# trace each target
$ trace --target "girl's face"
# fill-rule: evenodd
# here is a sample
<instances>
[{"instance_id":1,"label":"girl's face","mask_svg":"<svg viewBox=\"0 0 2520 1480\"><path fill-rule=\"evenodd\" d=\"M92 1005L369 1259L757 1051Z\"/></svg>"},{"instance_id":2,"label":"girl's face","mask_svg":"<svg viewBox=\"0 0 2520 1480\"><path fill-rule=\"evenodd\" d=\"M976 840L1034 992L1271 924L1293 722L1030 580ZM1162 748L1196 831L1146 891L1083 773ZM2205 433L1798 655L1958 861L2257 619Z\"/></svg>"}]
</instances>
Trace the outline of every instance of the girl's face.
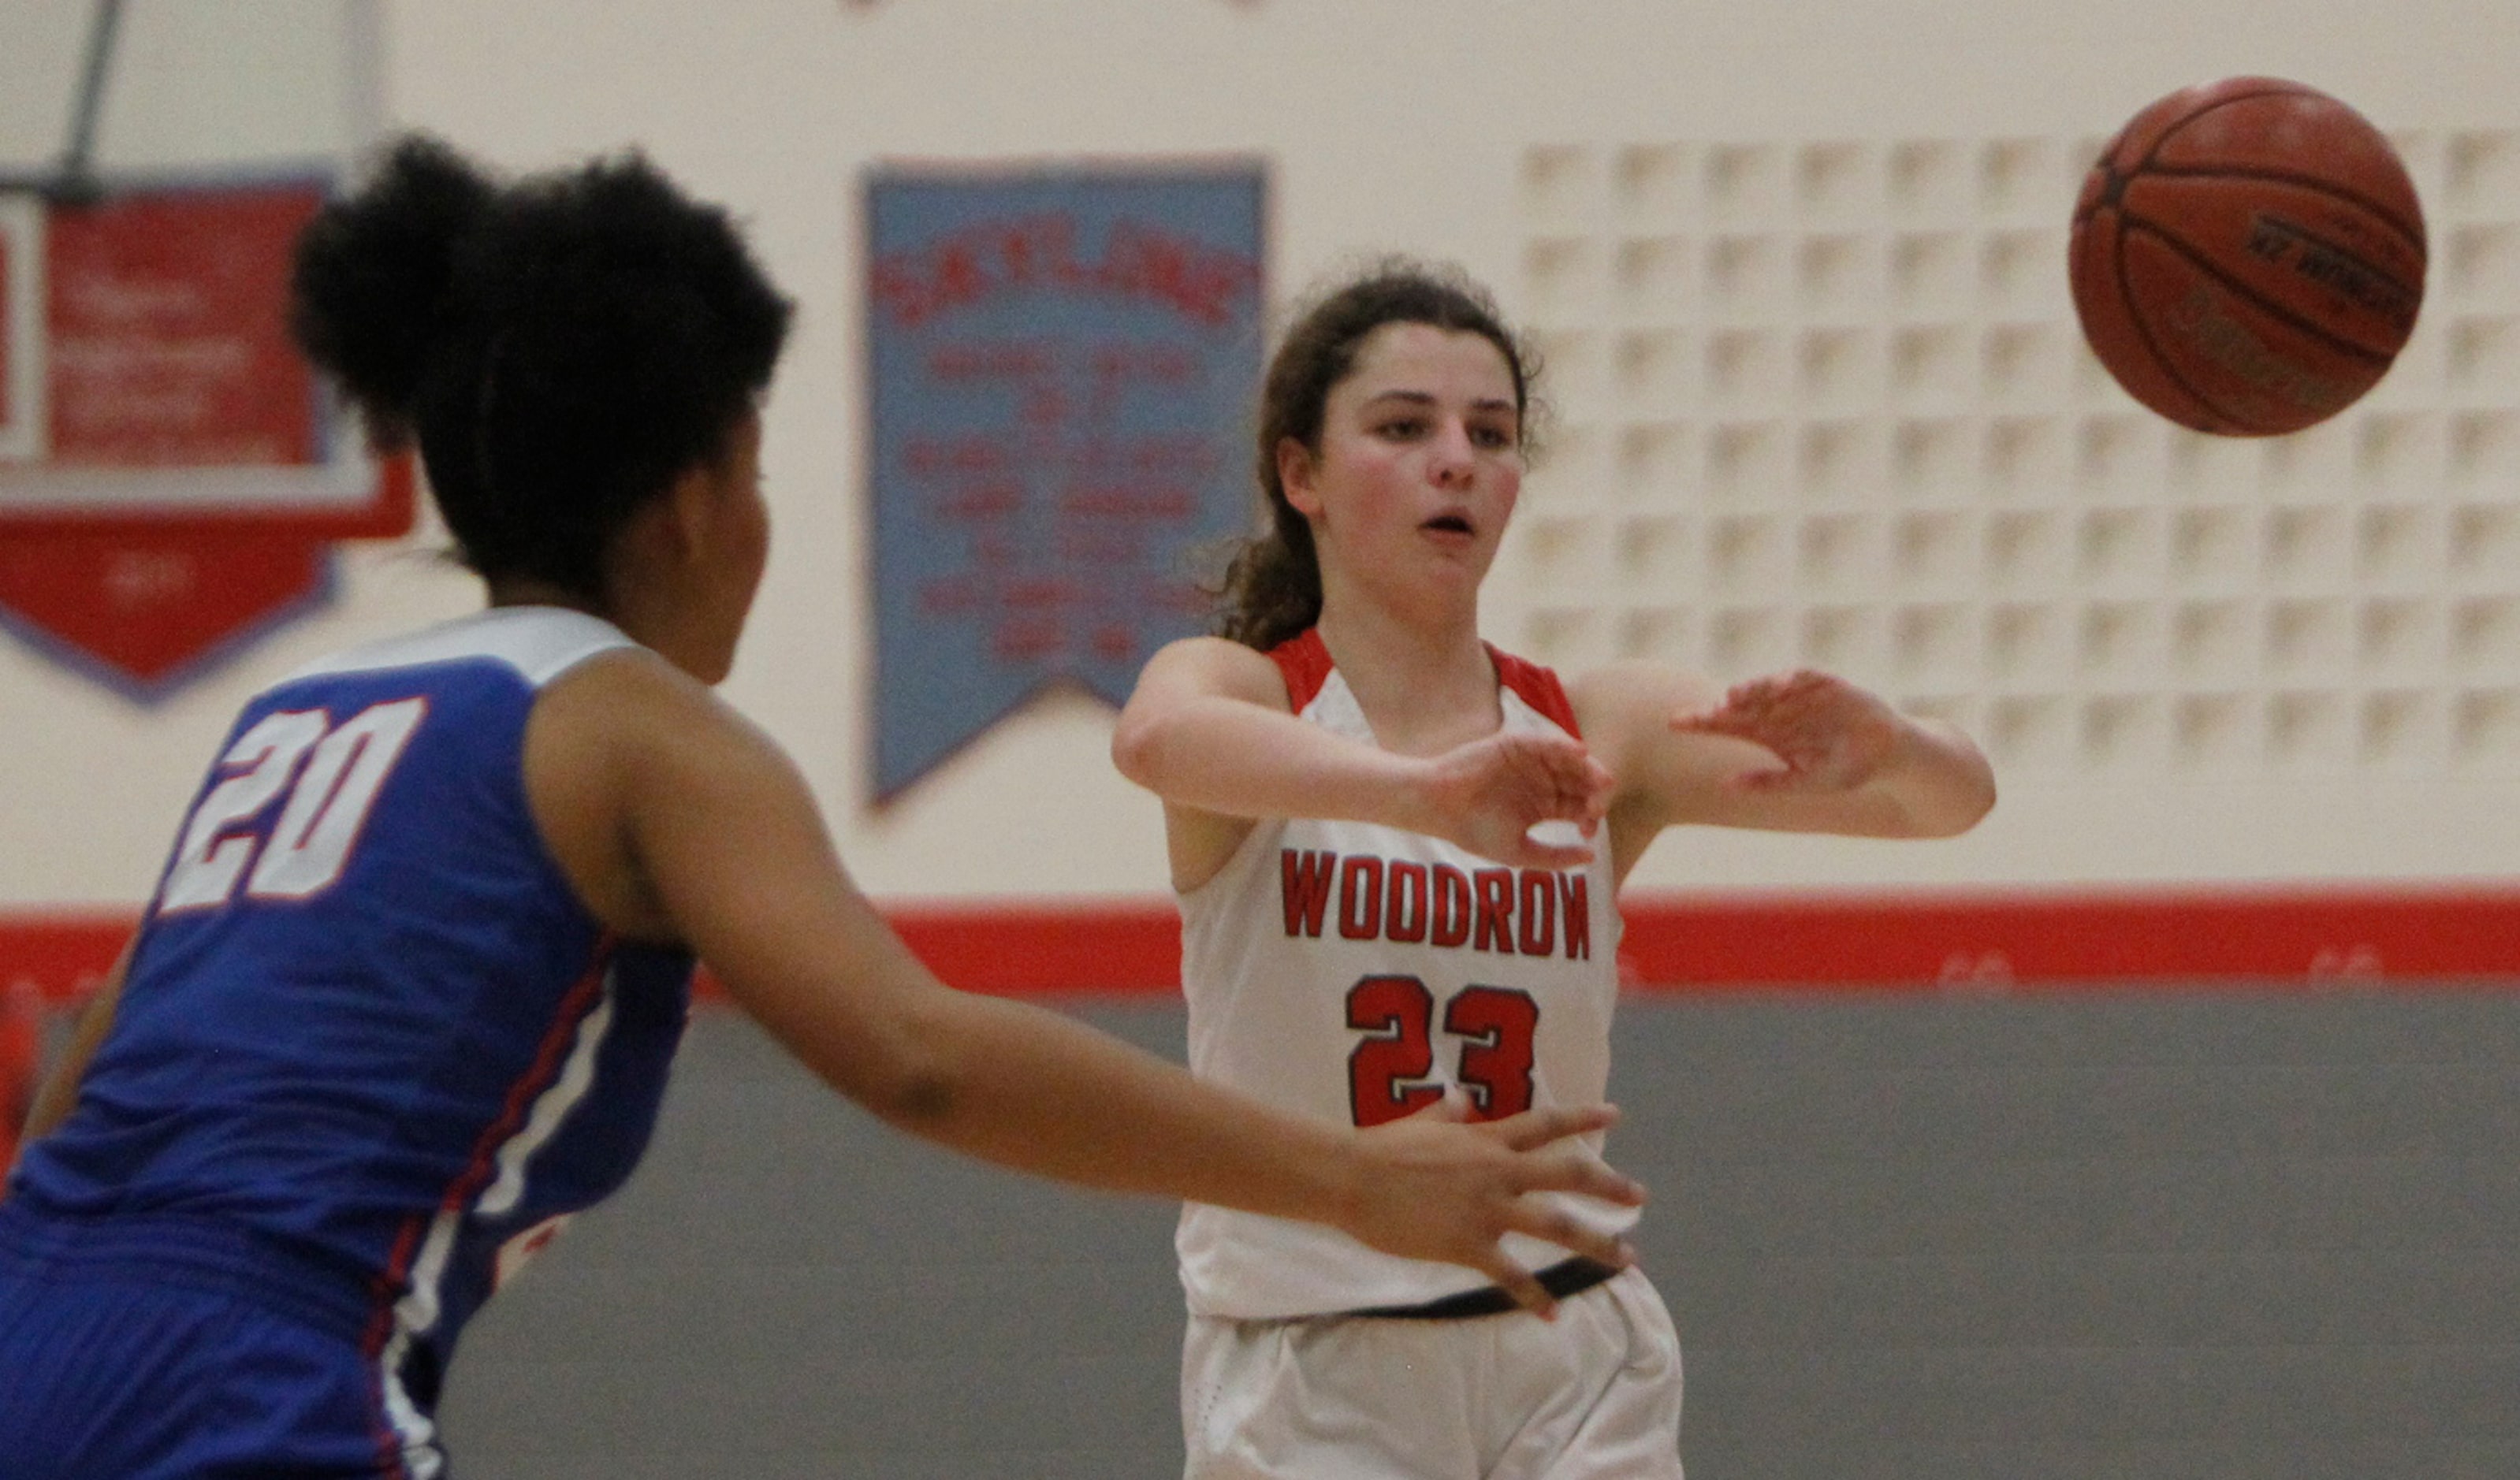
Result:
<instances>
[{"instance_id":1,"label":"girl's face","mask_svg":"<svg viewBox=\"0 0 2520 1480\"><path fill-rule=\"evenodd\" d=\"M1290 504L1311 520L1327 572L1334 564L1347 579L1409 593L1473 594L1490 565L1518 497L1524 466L1512 371L1500 348L1480 334L1397 322L1375 330L1361 344L1352 372L1328 394L1318 454L1290 438L1278 449L1281 480Z\"/></svg>"}]
</instances>

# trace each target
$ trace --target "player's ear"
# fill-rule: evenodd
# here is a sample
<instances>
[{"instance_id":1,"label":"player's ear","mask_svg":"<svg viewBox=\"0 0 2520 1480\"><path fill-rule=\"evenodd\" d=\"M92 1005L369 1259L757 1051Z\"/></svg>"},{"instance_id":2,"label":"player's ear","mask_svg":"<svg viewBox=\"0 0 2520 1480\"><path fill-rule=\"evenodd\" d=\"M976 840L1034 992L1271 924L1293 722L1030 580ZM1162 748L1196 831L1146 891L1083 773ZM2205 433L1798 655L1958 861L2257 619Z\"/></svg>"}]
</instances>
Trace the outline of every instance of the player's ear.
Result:
<instances>
[{"instance_id":1,"label":"player's ear","mask_svg":"<svg viewBox=\"0 0 2520 1480\"><path fill-rule=\"evenodd\" d=\"M708 547L713 496L705 466L696 465L677 475L668 488L665 498L667 529L675 544L676 553L687 558L703 553Z\"/></svg>"},{"instance_id":2,"label":"player's ear","mask_svg":"<svg viewBox=\"0 0 2520 1480\"><path fill-rule=\"evenodd\" d=\"M1288 502L1296 511L1309 516L1318 516L1322 511L1322 501L1314 481L1315 462L1312 452L1297 437L1282 437L1275 452L1280 482Z\"/></svg>"},{"instance_id":3,"label":"player's ear","mask_svg":"<svg viewBox=\"0 0 2520 1480\"><path fill-rule=\"evenodd\" d=\"M758 441L761 427L756 413L738 430L737 441L720 456L697 462L677 475L665 494L679 554L705 560L714 557L722 544L747 540L746 522L755 517L751 507L758 496Z\"/></svg>"}]
</instances>

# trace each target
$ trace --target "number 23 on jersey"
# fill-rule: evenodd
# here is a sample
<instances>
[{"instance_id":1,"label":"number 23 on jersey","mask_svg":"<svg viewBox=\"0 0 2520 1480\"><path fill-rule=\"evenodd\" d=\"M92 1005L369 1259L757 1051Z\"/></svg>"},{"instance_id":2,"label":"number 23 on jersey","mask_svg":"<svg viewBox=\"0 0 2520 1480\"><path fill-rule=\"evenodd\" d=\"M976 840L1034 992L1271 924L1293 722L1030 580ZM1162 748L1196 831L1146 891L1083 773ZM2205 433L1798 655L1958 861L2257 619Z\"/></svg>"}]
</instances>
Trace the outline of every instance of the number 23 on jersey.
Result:
<instances>
[{"instance_id":1,"label":"number 23 on jersey","mask_svg":"<svg viewBox=\"0 0 2520 1480\"><path fill-rule=\"evenodd\" d=\"M1434 996L1417 975L1379 973L1361 978L1346 996L1347 1026L1367 1033L1350 1054L1350 1094L1354 1124L1363 1129L1401 1118L1438 1100L1445 1091L1441 1082L1428 1082L1436 1064L1433 1035L1438 1019ZM1456 1078L1475 1099L1476 1119L1497 1119L1531 1108L1539 1006L1528 992L1471 984L1442 1006L1442 1033L1462 1041Z\"/></svg>"},{"instance_id":2,"label":"number 23 on jersey","mask_svg":"<svg viewBox=\"0 0 2520 1480\"><path fill-rule=\"evenodd\" d=\"M222 906L242 887L249 899L293 900L309 898L338 880L383 784L427 711L427 699L414 697L375 704L336 727L323 709L273 712L244 732L218 763L222 778L206 792L186 824L159 899L158 914Z\"/></svg>"}]
</instances>

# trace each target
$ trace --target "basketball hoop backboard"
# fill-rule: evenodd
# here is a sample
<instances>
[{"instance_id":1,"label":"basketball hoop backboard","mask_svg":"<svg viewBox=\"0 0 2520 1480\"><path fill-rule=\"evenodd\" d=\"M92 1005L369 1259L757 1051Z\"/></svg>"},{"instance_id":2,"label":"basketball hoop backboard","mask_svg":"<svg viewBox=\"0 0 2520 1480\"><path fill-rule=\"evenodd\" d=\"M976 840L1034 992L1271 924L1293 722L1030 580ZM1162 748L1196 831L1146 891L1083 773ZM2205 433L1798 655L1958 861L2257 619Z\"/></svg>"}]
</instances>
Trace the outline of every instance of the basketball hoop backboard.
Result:
<instances>
[{"instance_id":1,"label":"basketball hoop backboard","mask_svg":"<svg viewBox=\"0 0 2520 1480\"><path fill-rule=\"evenodd\" d=\"M96 521L204 519L336 536L398 532L409 516L407 478L378 468L351 423L291 343L286 326L291 255L296 233L324 202L331 183L323 178L197 175L105 184L94 201L52 204L19 198L28 226L10 235L12 324L33 322L10 346L9 440L0 443L0 531ZM15 280L22 256L29 290L22 295ZM32 297L40 312L13 306Z\"/></svg>"},{"instance_id":2,"label":"basketball hoop backboard","mask_svg":"<svg viewBox=\"0 0 2520 1480\"><path fill-rule=\"evenodd\" d=\"M89 6L16 7L0 23L0 627L144 695L161 692L259 627L318 605L331 580L330 541L407 533L415 509L409 459L380 461L292 342L287 326L293 241L378 131L376 0L155 0L146 6L95 0Z\"/></svg>"}]
</instances>

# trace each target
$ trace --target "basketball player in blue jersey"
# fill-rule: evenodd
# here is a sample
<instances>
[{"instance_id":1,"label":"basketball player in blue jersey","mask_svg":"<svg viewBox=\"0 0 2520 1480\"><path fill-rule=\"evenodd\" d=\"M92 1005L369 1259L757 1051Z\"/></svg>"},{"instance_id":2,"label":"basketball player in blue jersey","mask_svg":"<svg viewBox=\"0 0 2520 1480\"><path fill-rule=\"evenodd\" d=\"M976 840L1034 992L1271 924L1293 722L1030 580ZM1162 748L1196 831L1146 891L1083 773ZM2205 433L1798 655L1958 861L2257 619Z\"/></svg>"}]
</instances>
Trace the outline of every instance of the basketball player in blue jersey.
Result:
<instances>
[{"instance_id":1,"label":"basketball player in blue jersey","mask_svg":"<svg viewBox=\"0 0 2520 1480\"><path fill-rule=\"evenodd\" d=\"M1597 1099L1606 1085L1620 884L1656 834L1681 823L1917 838L1964 831L1994 803L1992 775L1973 744L1949 727L1908 719L1844 680L1807 671L1732 688L1649 663L1624 663L1565 680L1482 643L1477 594L1518 499L1532 401L1527 359L1481 291L1446 273L1390 263L1328 294L1295 324L1271 363L1260 420L1258 473L1273 522L1228 572L1221 636L1170 645L1148 664L1113 740L1120 769L1162 797L1181 911L1193 1072L1332 1124L1377 1126L1452 1098L1498 1116ZM1182 1374L1187 1474L1196 1480L1678 1480L1682 1367L1670 1318L1644 1277L1545 1234L1508 1243L1562 1301L1553 1323L1513 1320L1511 1294L1458 1269L1367 1247L1334 1230L1194 1202L1177 1235L1191 1316ZM1630 1227L1635 1210L1565 1198L1565 1211L1601 1235ZM1596 834L1553 826L1573 811L1603 821Z\"/></svg>"},{"instance_id":2,"label":"basketball player in blue jersey","mask_svg":"<svg viewBox=\"0 0 2520 1480\"><path fill-rule=\"evenodd\" d=\"M1393 1256L1459 1261L1541 1307L1551 1299L1499 1240L1531 1235L1616 1262L1624 1246L1568 1219L1554 1193L1635 1202L1642 1193L1563 1138L1607 1125L1603 1106L1538 1109L1497 1130L1427 1116L1363 1135L1216 1089L1052 1012L944 989L908 954L847 879L791 763L709 692L730 668L766 558L757 410L790 315L729 223L634 157L502 186L437 144L408 140L361 192L324 211L299 247L294 330L314 360L347 388L382 446L417 443L437 507L491 598L482 614L337 655L281 680L246 705L185 819L137 938L38 1102L0 1212L0 1471L12 1480L446 1475L431 1412L467 1318L571 1215L621 1184L643 1150L683 1021L695 954L762 1024L836 1089L895 1125L971 1155L1075 1182L1326 1222Z\"/></svg>"}]
</instances>

